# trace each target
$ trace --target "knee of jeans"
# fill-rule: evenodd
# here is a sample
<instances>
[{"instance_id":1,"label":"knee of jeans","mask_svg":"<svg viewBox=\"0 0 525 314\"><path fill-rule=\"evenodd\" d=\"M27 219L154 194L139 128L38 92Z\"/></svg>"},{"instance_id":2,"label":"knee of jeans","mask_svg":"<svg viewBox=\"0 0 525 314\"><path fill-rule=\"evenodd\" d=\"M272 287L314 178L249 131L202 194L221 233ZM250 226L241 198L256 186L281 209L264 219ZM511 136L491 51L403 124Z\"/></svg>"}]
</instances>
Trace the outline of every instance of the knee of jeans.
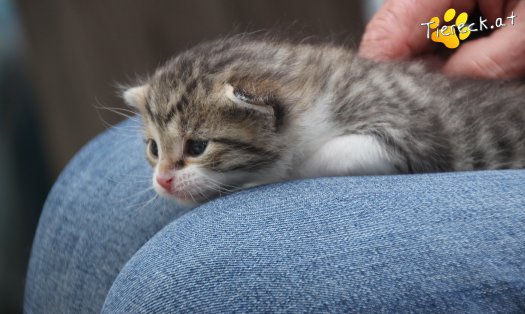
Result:
<instances>
[{"instance_id":1,"label":"knee of jeans","mask_svg":"<svg viewBox=\"0 0 525 314\"><path fill-rule=\"evenodd\" d=\"M309 235L296 230L296 222L301 214L287 214L294 207L277 209L280 201L258 202L254 199L268 199L269 195L264 191L249 192L218 199L195 209L190 213L178 219L166 227L140 249L124 267L115 281L106 299L103 312L110 313L163 312L167 311L216 312L248 311L262 309L271 311L289 307L290 297L303 307L311 298L311 294L301 292L301 285L312 282L312 264L301 262L308 256L314 256L319 250L308 239ZM325 289L320 289L319 296L330 292ZM284 213L286 219L277 213Z\"/></svg>"},{"instance_id":2,"label":"knee of jeans","mask_svg":"<svg viewBox=\"0 0 525 314\"><path fill-rule=\"evenodd\" d=\"M283 312L322 312L366 310L378 309L395 295L387 296L383 291L392 290L390 282L377 276L382 270L376 266L380 257L374 250L374 232L379 229L370 227L366 223L376 224L374 217L363 219L361 206L349 207L347 201L312 193L324 185L342 186L342 179L319 180L277 184L239 193L215 200L199 207L168 225L138 251L122 270L111 288L104 305L104 313L204 312Z\"/></svg>"},{"instance_id":3,"label":"knee of jeans","mask_svg":"<svg viewBox=\"0 0 525 314\"><path fill-rule=\"evenodd\" d=\"M384 189L363 201L354 201L345 195L355 187L345 179L320 179L313 181L278 184L238 193L205 204L171 223L140 249L121 271L106 299L104 311L108 313L163 312L246 312L251 311L284 312L397 312L416 308L429 311L461 312L467 309L521 308L523 304L523 268L513 262L523 260L522 241L507 242L504 248L490 240L495 219L479 219L469 211L460 211L459 216L472 221L472 228L445 222L436 229L436 214L457 212L454 202L444 202L434 208L413 210L404 202L390 202L393 189ZM510 224L510 218L502 218L501 224ZM375 184L363 187L373 191ZM479 208L480 215L489 209ZM524 217L518 210L516 217ZM500 264L508 259L507 266ZM450 206L450 212L443 206Z\"/></svg>"}]
</instances>

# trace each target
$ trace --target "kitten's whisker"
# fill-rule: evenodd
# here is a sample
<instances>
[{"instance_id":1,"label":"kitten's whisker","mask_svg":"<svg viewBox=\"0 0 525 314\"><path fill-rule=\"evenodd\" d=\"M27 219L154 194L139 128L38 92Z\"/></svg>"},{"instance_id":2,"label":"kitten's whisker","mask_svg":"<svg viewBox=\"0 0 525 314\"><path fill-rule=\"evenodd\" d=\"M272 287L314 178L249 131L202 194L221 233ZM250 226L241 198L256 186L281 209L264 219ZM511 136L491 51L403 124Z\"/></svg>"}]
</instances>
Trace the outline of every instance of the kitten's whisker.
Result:
<instances>
[{"instance_id":1,"label":"kitten's whisker","mask_svg":"<svg viewBox=\"0 0 525 314\"><path fill-rule=\"evenodd\" d=\"M217 188L230 193L234 192L240 187L237 187L221 183L215 180L208 176L204 176L206 183L208 183L212 184Z\"/></svg>"},{"instance_id":2,"label":"kitten's whisker","mask_svg":"<svg viewBox=\"0 0 525 314\"><path fill-rule=\"evenodd\" d=\"M136 112L130 110L114 107L98 106L94 107L98 110L105 110L113 113L126 118L133 120L138 122L139 120L137 116Z\"/></svg>"},{"instance_id":3,"label":"kitten's whisker","mask_svg":"<svg viewBox=\"0 0 525 314\"><path fill-rule=\"evenodd\" d=\"M132 178L145 179L149 179L151 182L152 176L153 175L135 175L129 174L125 174L121 176L124 178Z\"/></svg>"},{"instance_id":4,"label":"kitten's whisker","mask_svg":"<svg viewBox=\"0 0 525 314\"><path fill-rule=\"evenodd\" d=\"M123 128L114 126L106 121L103 117L101 113L101 110L106 110L114 113L118 115L134 121L140 125L142 123L141 119L136 115L138 114L134 112L128 109L127 109L112 107L103 106L103 104L97 99L95 100L98 105L99 106L94 106L98 115L100 120L106 129L116 129L118 130L120 128L125 129ZM133 115L128 114L133 112ZM137 132L134 129L133 132Z\"/></svg>"},{"instance_id":5,"label":"kitten's whisker","mask_svg":"<svg viewBox=\"0 0 525 314\"><path fill-rule=\"evenodd\" d=\"M114 126L111 128L117 131L133 132L134 133L141 132L142 130L142 128L140 127L126 126L128 127L120 126Z\"/></svg>"},{"instance_id":6,"label":"kitten's whisker","mask_svg":"<svg viewBox=\"0 0 525 314\"><path fill-rule=\"evenodd\" d=\"M158 194L155 194L151 199L144 204L141 208L142 209L146 208L147 206L156 200L159 196Z\"/></svg>"},{"instance_id":7,"label":"kitten's whisker","mask_svg":"<svg viewBox=\"0 0 525 314\"><path fill-rule=\"evenodd\" d=\"M106 180L107 180L118 185L119 184L132 184L129 182L121 180L124 179L129 178L133 179L133 182L131 183L151 183L151 179L148 177L126 177L118 178L107 177Z\"/></svg>"},{"instance_id":8,"label":"kitten's whisker","mask_svg":"<svg viewBox=\"0 0 525 314\"><path fill-rule=\"evenodd\" d=\"M215 187L213 188L217 191L220 191L230 193L232 193L236 191L236 189L229 189L218 184L210 181L206 183L208 183L212 185L209 187Z\"/></svg>"},{"instance_id":9,"label":"kitten's whisker","mask_svg":"<svg viewBox=\"0 0 525 314\"><path fill-rule=\"evenodd\" d=\"M140 127L137 127L135 130L133 127L129 127L129 128L113 125L106 121L102 116L98 110L97 109L97 113L101 122L105 129L109 130L113 130L117 132L120 132L127 133L128 137L126 138L136 138L137 134L141 132L142 131Z\"/></svg>"},{"instance_id":10,"label":"kitten's whisker","mask_svg":"<svg viewBox=\"0 0 525 314\"><path fill-rule=\"evenodd\" d=\"M204 182L205 183L208 185L210 185L216 188L216 189L220 189L223 190L221 189L227 190L227 188L223 187L218 183L213 181L213 180L206 178L209 179Z\"/></svg>"},{"instance_id":11,"label":"kitten's whisker","mask_svg":"<svg viewBox=\"0 0 525 314\"><path fill-rule=\"evenodd\" d=\"M134 185L132 184L138 183L142 184L151 183L151 180L145 178L140 180L132 177L133 181L132 183L128 182L125 182L108 178L107 180L111 182L116 184L120 184L124 185L125 184L129 184Z\"/></svg>"},{"instance_id":12,"label":"kitten's whisker","mask_svg":"<svg viewBox=\"0 0 525 314\"><path fill-rule=\"evenodd\" d=\"M115 126L112 125L103 118L99 111L97 111L99 118L103 125L106 129L111 129Z\"/></svg>"},{"instance_id":13,"label":"kitten's whisker","mask_svg":"<svg viewBox=\"0 0 525 314\"><path fill-rule=\"evenodd\" d=\"M191 191L188 191L189 196L190 196L194 203L197 203L194 197L193 198L193 193L192 195Z\"/></svg>"},{"instance_id":14,"label":"kitten's whisker","mask_svg":"<svg viewBox=\"0 0 525 314\"><path fill-rule=\"evenodd\" d=\"M208 201L209 199L210 198L201 192L204 190L204 187L202 186L198 186L197 192L205 199Z\"/></svg>"},{"instance_id":15,"label":"kitten's whisker","mask_svg":"<svg viewBox=\"0 0 525 314\"><path fill-rule=\"evenodd\" d=\"M230 185L225 183L223 183L218 181L207 175L202 175L204 176L206 180L210 181L220 186L229 187L236 189L241 187L239 186Z\"/></svg>"},{"instance_id":16,"label":"kitten's whisker","mask_svg":"<svg viewBox=\"0 0 525 314\"><path fill-rule=\"evenodd\" d=\"M141 191L134 194L133 197L136 197L151 191L155 189L154 188L152 185L151 187L149 187Z\"/></svg>"},{"instance_id":17,"label":"kitten's whisker","mask_svg":"<svg viewBox=\"0 0 525 314\"><path fill-rule=\"evenodd\" d=\"M115 107L101 106L100 109L110 110L116 112L122 112L131 114L133 116L137 116L137 112L134 111L129 109L117 107Z\"/></svg>"},{"instance_id":18,"label":"kitten's whisker","mask_svg":"<svg viewBox=\"0 0 525 314\"><path fill-rule=\"evenodd\" d=\"M223 189L218 189L212 186L208 185L207 184L206 189L207 189L218 193L220 197L221 196L225 195L230 194L232 193L228 191L224 191Z\"/></svg>"},{"instance_id":19,"label":"kitten's whisker","mask_svg":"<svg viewBox=\"0 0 525 314\"><path fill-rule=\"evenodd\" d=\"M145 189L136 193L129 197L125 197L120 199L116 201L117 204L120 203L131 200L134 200L141 197L143 195L153 190L153 187L149 187ZM139 205L139 203L135 204L131 204L129 207L133 206L134 205Z\"/></svg>"},{"instance_id":20,"label":"kitten's whisker","mask_svg":"<svg viewBox=\"0 0 525 314\"><path fill-rule=\"evenodd\" d=\"M216 187L212 185L210 185L208 184L212 182L202 182L204 183L200 186L199 187L201 190L206 189L211 190L217 192L221 192L221 189L219 189Z\"/></svg>"},{"instance_id":21,"label":"kitten's whisker","mask_svg":"<svg viewBox=\"0 0 525 314\"><path fill-rule=\"evenodd\" d=\"M142 202L136 202L129 204L129 206L125 207L125 210L133 209L136 208L142 204L145 204Z\"/></svg>"}]
</instances>

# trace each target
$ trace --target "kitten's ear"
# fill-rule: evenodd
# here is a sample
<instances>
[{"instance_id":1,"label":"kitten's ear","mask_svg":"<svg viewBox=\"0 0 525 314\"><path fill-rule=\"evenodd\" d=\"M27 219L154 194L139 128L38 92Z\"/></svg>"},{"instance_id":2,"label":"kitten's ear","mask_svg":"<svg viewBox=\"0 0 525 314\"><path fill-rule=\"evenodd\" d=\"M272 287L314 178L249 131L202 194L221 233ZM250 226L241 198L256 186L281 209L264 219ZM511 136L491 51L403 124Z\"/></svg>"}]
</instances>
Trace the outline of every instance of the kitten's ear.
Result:
<instances>
[{"instance_id":1,"label":"kitten's ear","mask_svg":"<svg viewBox=\"0 0 525 314\"><path fill-rule=\"evenodd\" d=\"M231 100L236 106L269 114L274 114L274 107L264 102L262 97L259 97L250 95L245 91L241 89L235 88L229 84L225 84L225 96Z\"/></svg>"},{"instance_id":2,"label":"kitten's ear","mask_svg":"<svg viewBox=\"0 0 525 314\"><path fill-rule=\"evenodd\" d=\"M143 86L139 86L127 89L123 94L123 98L126 103L130 106L134 107L140 110L144 109L146 104L146 99L149 88L149 85L141 85Z\"/></svg>"}]
</instances>

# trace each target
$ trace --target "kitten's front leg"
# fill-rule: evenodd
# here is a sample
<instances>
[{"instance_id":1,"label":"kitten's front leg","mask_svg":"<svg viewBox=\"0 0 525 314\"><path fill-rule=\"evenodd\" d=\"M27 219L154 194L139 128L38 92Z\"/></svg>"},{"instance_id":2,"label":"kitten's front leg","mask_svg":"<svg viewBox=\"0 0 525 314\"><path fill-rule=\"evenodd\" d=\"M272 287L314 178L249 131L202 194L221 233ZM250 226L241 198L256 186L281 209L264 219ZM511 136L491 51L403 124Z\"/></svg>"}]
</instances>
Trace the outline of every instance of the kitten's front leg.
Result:
<instances>
[{"instance_id":1,"label":"kitten's front leg","mask_svg":"<svg viewBox=\"0 0 525 314\"><path fill-rule=\"evenodd\" d=\"M353 134L351 135L339 136L327 142L321 146L299 166L296 172L298 178L306 178L326 176L365 175L371 175L394 174L399 172L394 165L393 159L381 143L372 135L361 135Z\"/></svg>"}]
</instances>

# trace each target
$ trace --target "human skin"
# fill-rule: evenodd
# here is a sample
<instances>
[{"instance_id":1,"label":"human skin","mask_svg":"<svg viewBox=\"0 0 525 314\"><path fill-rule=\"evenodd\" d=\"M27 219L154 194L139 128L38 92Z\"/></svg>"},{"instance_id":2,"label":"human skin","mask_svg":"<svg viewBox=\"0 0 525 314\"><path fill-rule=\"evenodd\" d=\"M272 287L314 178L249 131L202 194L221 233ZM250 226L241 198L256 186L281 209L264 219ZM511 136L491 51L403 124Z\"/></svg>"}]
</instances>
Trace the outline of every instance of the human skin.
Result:
<instances>
[{"instance_id":1,"label":"human skin","mask_svg":"<svg viewBox=\"0 0 525 314\"><path fill-rule=\"evenodd\" d=\"M382 61L404 60L429 55L433 58L437 56L434 50L438 45L425 37L426 28L420 25L428 21L435 16L442 18L445 11L450 8L455 8L457 12L472 12L476 7L490 24L500 17L505 18L513 13L516 17L514 25L500 28L491 33L476 39L464 42L446 59L440 63L442 72L450 76L465 76L485 78L521 78L525 76L525 19L525 1L515 0L451 0L429 1L403 0L387 0L367 26L359 50L360 56L373 60Z\"/></svg>"}]
</instances>

